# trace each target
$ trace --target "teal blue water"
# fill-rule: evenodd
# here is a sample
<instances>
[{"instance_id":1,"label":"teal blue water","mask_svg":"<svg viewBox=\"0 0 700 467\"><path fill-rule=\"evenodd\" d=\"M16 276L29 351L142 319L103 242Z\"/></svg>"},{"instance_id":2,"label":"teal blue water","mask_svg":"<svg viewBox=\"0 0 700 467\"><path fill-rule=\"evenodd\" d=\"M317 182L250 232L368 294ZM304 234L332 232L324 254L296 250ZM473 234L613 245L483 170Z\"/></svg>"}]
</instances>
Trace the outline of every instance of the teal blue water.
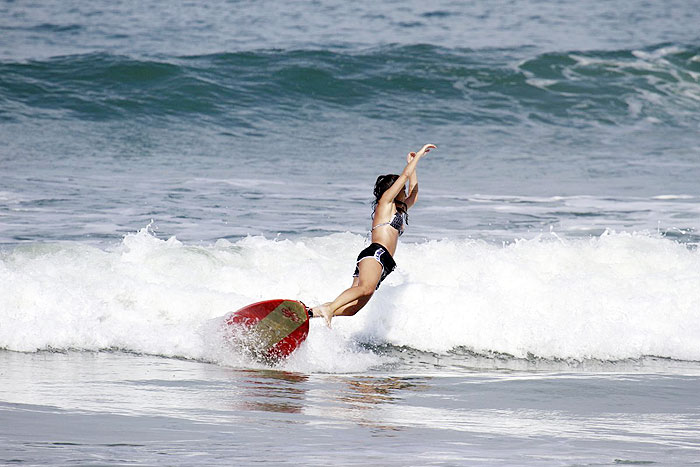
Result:
<instances>
[{"instance_id":1,"label":"teal blue water","mask_svg":"<svg viewBox=\"0 0 700 467\"><path fill-rule=\"evenodd\" d=\"M60 2L27 5L5 1L0 8L0 104L2 244L63 239L111 243L155 220L162 233L191 241L240 238L248 234L300 236L366 229L371 184L378 173L400 171L404 154L429 141L440 145L421 170L426 207L466 207L473 195L496 196L506 208L514 198L534 203L537 209L521 214L468 213L446 220L444 215L425 210L413 239L474 237L507 240L553 228L563 233L601 234L601 225L622 230L696 231L698 218L688 203L697 199L700 58L697 9L684 2L656 5L630 1L615 7L600 1L577 6L559 2L388 4L322 2L314 5L293 4L270 16L268 2L226 2L184 5L123 3L108 7ZM607 206L596 226L566 206L557 206L556 216L542 216L538 200L569 196L589 197L588 212ZM681 195L660 204L658 196Z\"/></svg>"},{"instance_id":2,"label":"teal blue water","mask_svg":"<svg viewBox=\"0 0 700 467\"><path fill-rule=\"evenodd\" d=\"M0 463L186 465L244 464L371 465L608 465L633 463L684 464L696 463L700 345L700 184L700 4L696 1L588 1L314 1L106 2L0 0ZM401 171L407 153L426 143L438 145L419 165L420 197L395 256L399 266L360 315L338 320L332 332L314 323L305 345L289 360L271 369L227 350L211 331L222 314L260 299L286 297L322 303L347 286L370 223L371 188L378 174Z\"/></svg>"}]
</instances>

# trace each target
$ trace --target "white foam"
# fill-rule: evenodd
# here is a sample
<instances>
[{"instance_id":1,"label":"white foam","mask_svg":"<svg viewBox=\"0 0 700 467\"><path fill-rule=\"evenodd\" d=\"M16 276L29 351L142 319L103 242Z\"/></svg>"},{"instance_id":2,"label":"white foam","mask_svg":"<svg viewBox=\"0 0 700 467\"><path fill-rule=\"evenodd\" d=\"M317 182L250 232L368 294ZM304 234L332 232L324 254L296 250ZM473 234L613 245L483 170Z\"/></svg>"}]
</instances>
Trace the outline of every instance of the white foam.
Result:
<instances>
[{"instance_id":1,"label":"white foam","mask_svg":"<svg viewBox=\"0 0 700 467\"><path fill-rule=\"evenodd\" d=\"M651 199L662 200L687 200L694 199L694 196L688 195L678 195L669 194L665 195L661 195L655 196Z\"/></svg>"},{"instance_id":2,"label":"white foam","mask_svg":"<svg viewBox=\"0 0 700 467\"><path fill-rule=\"evenodd\" d=\"M658 60L664 58L669 55L679 54L684 50L676 46L666 46L650 52L639 50L635 50L631 53L636 57L645 60Z\"/></svg>"},{"instance_id":3,"label":"white foam","mask_svg":"<svg viewBox=\"0 0 700 467\"><path fill-rule=\"evenodd\" d=\"M500 352L520 357L626 359L648 355L700 361L700 253L670 240L646 234L608 233L588 240L575 240L547 235L500 246L473 240L446 240L400 245L396 257L399 267L384 283L365 309L352 318L336 318L332 332L314 320L307 343L284 365L287 369L328 372L357 371L390 362L359 343L389 344L440 353L460 346L478 352ZM208 246L186 245L174 238L159 239L145 229L125 237L121 244L108 251L80 244L31 244L0 255L0 348L29 352L47 348L92 350L114 348L144 353L211 360L235 365L241 358L228 356L211 321L250 302L271 298L298 298L310 305L331 299L350 284L355 255L363 246L364 237L347 233L292 241L250 237L234 243L223 240Z\"/></svg>"},{"instance_id":4,"label":"white foam","mask_svg":"<svg viewBox=\"0 0 700 467\"><path fill-rule=\"evenodd\" d=\"M528 78L526 80L527 84L531 85L531 86L546 90L550 87L559 83L559 81L550 79L536 78Z\"/></svg>"}]
</instances>

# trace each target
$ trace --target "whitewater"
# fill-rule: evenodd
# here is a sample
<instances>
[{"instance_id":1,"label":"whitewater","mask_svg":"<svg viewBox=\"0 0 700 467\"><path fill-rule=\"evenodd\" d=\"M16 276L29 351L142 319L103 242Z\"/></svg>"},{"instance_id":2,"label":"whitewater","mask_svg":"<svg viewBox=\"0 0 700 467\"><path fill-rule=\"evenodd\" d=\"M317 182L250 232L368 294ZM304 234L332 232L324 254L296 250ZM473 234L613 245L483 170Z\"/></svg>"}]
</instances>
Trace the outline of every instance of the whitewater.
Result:
<instances>
[{"instance_id":1,"label":"whitewater","mask_svg":"<svg viewBox=\"0 0 700 467\"><path fill-rule=\"evenodd\" d=\"M348 357L344 352L370 354L371 350L358 350L357 344L388 345L444 354L457 349L483 355L502 354L516 358L625 360L651 356L683 360L700 360L700 257L697 250L658 235L608 232L588 239L565 239L554 232L499 245L479 240L438 240L401 244L396 256L399 265L361 314L333 321L336 338L324 347L315 341L329 338L322 322L313 320L309 342L291 364L309 371L358 371L357 359ZM226 360L224 338L217 330L217 318L249 303L272 298L300 299L310 306L326 300L349 284L356 252L364 246L365 237L349 233L289 240L252 236L233 242L224 239L211 244L186 245L174 237L161 238L145 227L109 249L73 243L52 243L21 246L0 255L0 348L16 351L113 350L212 361ZM366 355L364 371L384 363L382 357ZM320 355L336 354L334 366L318 359Z\"/></svg>"}]
</instances>

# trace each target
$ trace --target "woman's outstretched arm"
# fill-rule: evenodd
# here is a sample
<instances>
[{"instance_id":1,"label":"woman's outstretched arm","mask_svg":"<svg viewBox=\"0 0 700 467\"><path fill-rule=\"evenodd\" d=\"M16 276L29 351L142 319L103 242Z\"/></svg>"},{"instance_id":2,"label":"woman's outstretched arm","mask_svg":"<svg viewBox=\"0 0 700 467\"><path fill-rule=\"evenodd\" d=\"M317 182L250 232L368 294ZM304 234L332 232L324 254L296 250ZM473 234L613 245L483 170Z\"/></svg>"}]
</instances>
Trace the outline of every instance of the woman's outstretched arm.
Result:
<instances>
[{"instance_id":1,"label":"woman's outstretched arm","mask_svg":"<svg viewBox=\"0 0 700 467\"><path fill-rule=\"evenodd\" d=\"M401 190L405 188L406 181L414 177L417 187L417 178L415 175L415 169L419 160L432 149L437 147L433 144L426 144L416 153L410 153L407 157L407 164L399 177L390 188L386 190L379 201L379 204L386 204L392 202Z\"/></svg>"},{"instance_id":2,"label":"woman's outstretched arm","mask_svg":"<svg viewBox=\"0 0 700 467\"><path fill-rule=\"evenodd\" d=\"M418 189L417 166L409 177L409 184L408 195L405 200L407 208L410 208L414 205L418 198ZM413 158L415 153L409 153L407 157L407 163Z\"/></svg>"}]
</instances>

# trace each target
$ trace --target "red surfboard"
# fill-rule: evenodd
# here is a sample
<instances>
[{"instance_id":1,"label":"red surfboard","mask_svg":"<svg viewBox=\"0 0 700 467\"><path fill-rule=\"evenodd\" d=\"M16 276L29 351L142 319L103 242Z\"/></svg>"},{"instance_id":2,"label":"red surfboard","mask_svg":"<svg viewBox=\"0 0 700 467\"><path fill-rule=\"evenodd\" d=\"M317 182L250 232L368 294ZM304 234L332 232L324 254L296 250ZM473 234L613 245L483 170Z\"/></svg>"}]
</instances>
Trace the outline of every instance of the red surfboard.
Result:
<instances>
[{"instance_id":1,"label":"red surfboard","mask_svg":"<svg viewBox=\"0 0 700 467\"><path fill-rule=\"evenodd\" d=\"M307 338L309 327L309 314L308 309L301 301L278 299L259 302L249 305L227 315L224 322L228 337L255 357L265 361L277 361L290 355Z\"/></svg>"}]
</instances>

